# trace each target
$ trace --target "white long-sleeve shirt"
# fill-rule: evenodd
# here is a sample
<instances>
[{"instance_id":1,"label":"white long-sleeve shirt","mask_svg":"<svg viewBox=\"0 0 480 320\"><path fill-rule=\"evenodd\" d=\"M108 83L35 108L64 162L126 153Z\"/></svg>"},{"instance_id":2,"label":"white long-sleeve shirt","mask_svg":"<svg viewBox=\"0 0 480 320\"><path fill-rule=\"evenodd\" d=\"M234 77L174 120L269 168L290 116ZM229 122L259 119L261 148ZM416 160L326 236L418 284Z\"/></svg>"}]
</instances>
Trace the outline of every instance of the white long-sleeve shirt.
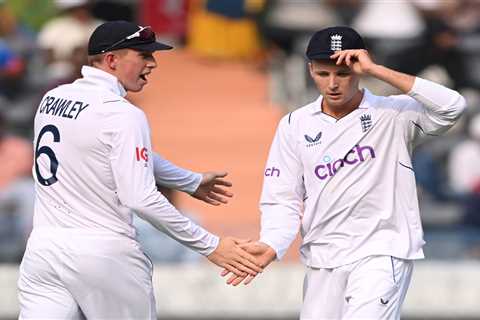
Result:
<instances>
[{"instance_id":1,"label":"white long-sleeve shirt","mask_svg":"<svg viewBox=\"0 0 480 320\"><path fill-rule=\"evenodd\" d=\"M153 162L157 162L156 169L164 173L165 180L178 185L183 183L186 191L199 182L198 175L186 173L180 178L169 178L168 171L174 176L176 169L157 156L153 156L150 137L150 130L145 114L125 99L126 91L114 76L95 68L85 66L82 70L83 77L70 84L60 86L46 93L40 104L35 117L35 134L34 138L35 158L33 173L36 183L36 193L34 219L34 229L49 228L72 228L78 230L90 230L111 231L135 239L135 229L132 225L132 213L134 212L181 243L204 255L210 254L217 247L219 239L178 212L156 189Z\"/></svg>"},{"instance_id":2,"label":"white long-sleeve shirt","mask_svg":"<svg viewBox=\"0 0 480 320\"><path fill-rule=\"evenodd\" d=\"M177 166L173 164L156 153L153 153L154 174L156 183L159 185L169 188L179 190L191 194L195 192L199 186L201 182L202 178L202 174L191 171Z\"/></svg>"},{"instance_id":3,"label":"white long-sleeve shirt","mask_svg":"<svg viewBox=\"0 0 480 320\"><path fill-rule=\"evenodd\" d=\"M410 94L384 97L374 95L365 89L363 99L358 108L339 120L321 112L322 97L282 118L273 141L264 174L264 184L260 203L261 217L261 231L260 240L274 248L279 259L283 256L300 229L303 240L301 248L302 261L308 266L322 268L336 267L353 262L370 255L388 255L406 259L420 259L424 257L422 249L424 243L417 198L415 179L411 161L412 148L422 135L435 135L445 131L454 124L465 108L465 99L457 92L417 77Z\"/></svg>"}]
</instances>

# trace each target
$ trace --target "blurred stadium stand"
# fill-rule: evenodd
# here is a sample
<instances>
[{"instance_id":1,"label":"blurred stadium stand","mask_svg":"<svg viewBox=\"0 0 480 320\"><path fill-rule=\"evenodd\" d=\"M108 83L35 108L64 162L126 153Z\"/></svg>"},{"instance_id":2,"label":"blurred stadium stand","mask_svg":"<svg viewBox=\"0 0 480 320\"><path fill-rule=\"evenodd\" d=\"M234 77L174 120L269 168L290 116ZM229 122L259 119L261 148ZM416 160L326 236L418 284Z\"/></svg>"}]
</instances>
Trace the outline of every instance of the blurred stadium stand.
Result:
<instances>
[{"instance_id":1,"label":"blurred stadium stand","mask_svg":"<svg viewBox=\"0 0 480 320\"><path fill-rule=\"evenodd\" d=\"M156 265L153 280L159 319L175 319L234 320L239 319L265 320L269 319L290 320L297 319L301 302L304 267L296 264L275 265L248 286L231 287L224 284L225 280L219 277L218 269L206 264L196 265ZM404 305L402 319L455 320L479 319L480 310L478 285L480 278L480 264L464 262L421 262L416 265L411 286ZM19 269L14 265L0 267L0 288L2 295L0 302L0 319L13 319L19 310L16 295L16 280Z\"/></svg>"}]
</instances>

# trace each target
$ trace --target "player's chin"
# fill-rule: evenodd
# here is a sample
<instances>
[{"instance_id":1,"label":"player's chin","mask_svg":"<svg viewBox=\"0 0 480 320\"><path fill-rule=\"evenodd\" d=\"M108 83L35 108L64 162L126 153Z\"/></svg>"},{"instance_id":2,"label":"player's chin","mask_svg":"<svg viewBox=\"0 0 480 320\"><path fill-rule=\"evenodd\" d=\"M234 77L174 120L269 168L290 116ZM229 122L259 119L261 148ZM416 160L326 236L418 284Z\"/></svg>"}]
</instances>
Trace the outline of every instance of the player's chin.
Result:
<instances>
[{"instance_id":1,"label":"player's chin","mask_svg":"<svg viewBox=\"0 0 480 320\"><path fill-rule=\"evenodd\" d=\"M129 87L128 91L135 92L140 92L143 88L145 86L146 82L144 83L137 83Z\"/></svg>"},{"instance_id":2,"label":"player's chin","mask_svg":"<svg viewBox=\"0 0 480 320\"><path fill-rule=\"evenodd\" d=\"M339 98L336 98L332 99L327 99L328 105L333 106L331 107L336 106L343 106L345 102L344 99Z\"/></svg>"}]
</instances>

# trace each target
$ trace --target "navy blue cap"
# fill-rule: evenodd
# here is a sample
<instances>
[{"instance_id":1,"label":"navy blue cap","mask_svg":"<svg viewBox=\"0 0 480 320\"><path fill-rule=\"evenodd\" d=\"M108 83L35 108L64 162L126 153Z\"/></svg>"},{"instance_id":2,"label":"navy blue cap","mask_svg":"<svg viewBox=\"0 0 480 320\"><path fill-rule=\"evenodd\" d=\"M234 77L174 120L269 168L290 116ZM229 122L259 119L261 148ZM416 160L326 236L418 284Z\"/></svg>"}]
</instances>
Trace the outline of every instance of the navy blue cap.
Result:
<instances>
[{"instance_id":1,"label":"navy blue cap","mask_svg":"<svg viewBox=\"0 0 480 320\"><path fill-rule=\"evenodd\" d=\"M93 55L120 49L129 48L137 50L153 52L159 50L168 50L173 48L172 46L156 41L155 33L148 27L143 27L131 22L118 20L120 21L114 21L106 22L97 27L90 37L88 45L88 54Z\"/></svg>"},{"instance_id":2,"label":"navy blue cap","mask_svg":"<svg viewBox=\"0 0 480 320\"><path fill-rule=\"evenodd\" d=\"M367 49L362 38L354 29L344 26L335 26L317 31L311 38L307 47L306 55L310 60L321 59L330 59L330 56L336 52L336 51L352 49Z\"/></svg>"}]
</instances>

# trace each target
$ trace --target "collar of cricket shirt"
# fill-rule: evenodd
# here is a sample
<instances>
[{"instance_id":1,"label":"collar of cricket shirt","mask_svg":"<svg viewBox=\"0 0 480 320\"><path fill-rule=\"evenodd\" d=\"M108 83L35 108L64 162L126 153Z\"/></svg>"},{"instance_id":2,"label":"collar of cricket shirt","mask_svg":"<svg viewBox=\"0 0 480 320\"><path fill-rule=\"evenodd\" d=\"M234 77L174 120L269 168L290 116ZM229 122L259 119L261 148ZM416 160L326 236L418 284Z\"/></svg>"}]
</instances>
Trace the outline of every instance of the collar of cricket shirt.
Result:
<instances>
[{"instance_id":1,"label":"collar of cricket shirt","mask_svg":"<svg viewBox=\"0 0 480 320\"><path fill-rule=\"evenodd\" d=\"M370 107L370 103L373 96L371 92L367 89L363 88L364 95L363 96L360 104L357 109L367 109ZM312 115L323 112L322 111L322 107L321 106L323 97L320 95L316 100L309 105L309 110Z\"/></svg>"},{"instance_id":2,"label":"collar of cricket shirt","mask_svg":"<svg viewBox=\"0 0 480 320\"><path fill-rule=\"evenodd\" d=\"M122 97L126 97L127 93L125 89L115 76L100 69L93 67L87 66L83 66L81 70L83 77L90 81L91 81L98 85L103 87Z\"/></svg>"}]
</instances>

